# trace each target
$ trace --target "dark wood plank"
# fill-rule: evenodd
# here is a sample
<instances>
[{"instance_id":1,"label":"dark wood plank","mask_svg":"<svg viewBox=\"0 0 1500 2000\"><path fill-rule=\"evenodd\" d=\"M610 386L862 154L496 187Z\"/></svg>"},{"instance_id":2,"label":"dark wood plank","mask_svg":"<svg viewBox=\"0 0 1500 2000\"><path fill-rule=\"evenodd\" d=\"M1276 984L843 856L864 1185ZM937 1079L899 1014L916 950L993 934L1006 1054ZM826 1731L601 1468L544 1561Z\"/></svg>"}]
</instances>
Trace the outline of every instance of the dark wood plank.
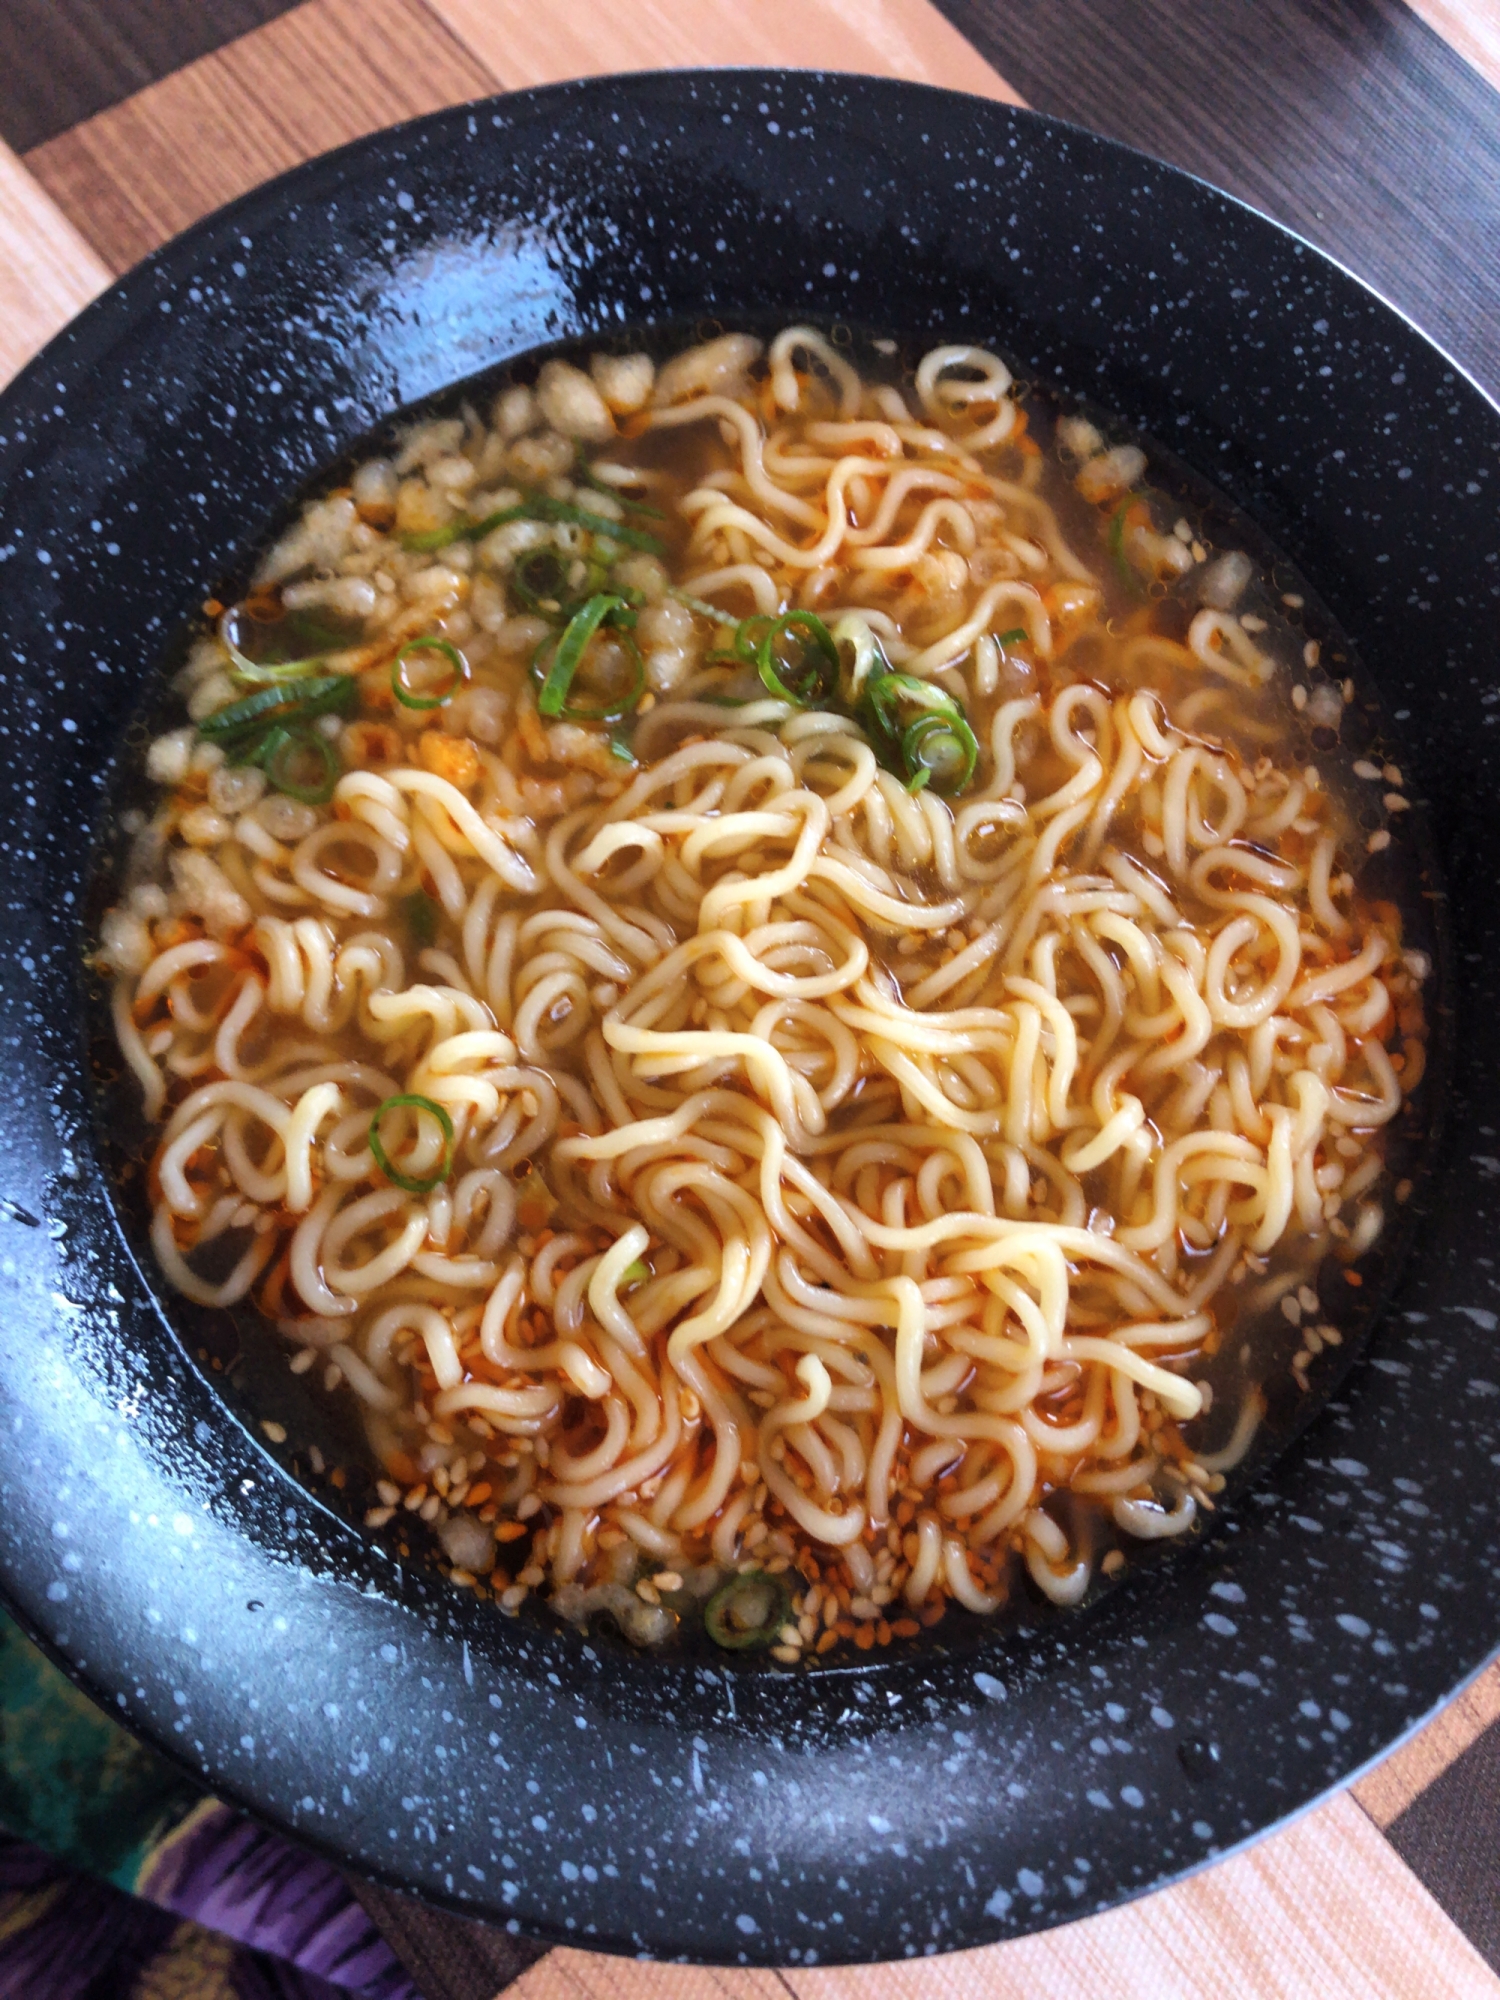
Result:
<instances>
[{"instance_id":1,"label":"dark wood plank","mask_svg":"<svg viewBox=\"0 0 1500 2000\"><path fill-rule=\"evenodd\" d=\"M24 162L110 269L120 272L195 220L279 172L374 129L495 90L493 78L419 0L305 0L303 4L28 153Z\"/></svg>"},{"instance_id":2,"label":"dark wood plank","mask_svg":"<svg viewBox=\"0 0 1500 2000\"><path fill-rule=\"evenodd\" d=\"M425 2000L490 2000L547 1954L549 1946L471 1920L428 1908L412 1898L350 1876L349 1887L413 1977Z\"/></svg>"},{"instance_id":3,"label":"dark wood plank","mask_svg":"<svg viewBox=\"0 0 1500 2000\"><path fill-rule=\"evenodd\" d=\"M1493 1969L1500 1971L1500 1900L1497 1896L1495 1832L1500 1805L1500 1723L1490 1727L1393 1821L1385 1833L1399 1854Z\"/></svg>"},{"instance_id":4,"label":"dark wood plank","mask_svg":"<svg viewBox=\"0 0 1500 2000\"><path fill-rule=\"evenodd\" d=\"M1130 143L1213 181L1287 223L1356 271L1417 322L1494 394L1500 393L1500 94L1399 0L1109 0L1049 0L1045 7L1013 5L1009 0L938 0L939 6L1033 105Z\"/></svg>"},{"instance_id":5,"label":"dark wood plank","mask_svg":"<svg viewBox=\"0 0 1500 2000\"><path fill-rule=\"evenodd\" d=\"M296 0L103 0L4 0L0 7L0 136L18 153L33 147L286 11Z\"/></svg>"}]
</instances>

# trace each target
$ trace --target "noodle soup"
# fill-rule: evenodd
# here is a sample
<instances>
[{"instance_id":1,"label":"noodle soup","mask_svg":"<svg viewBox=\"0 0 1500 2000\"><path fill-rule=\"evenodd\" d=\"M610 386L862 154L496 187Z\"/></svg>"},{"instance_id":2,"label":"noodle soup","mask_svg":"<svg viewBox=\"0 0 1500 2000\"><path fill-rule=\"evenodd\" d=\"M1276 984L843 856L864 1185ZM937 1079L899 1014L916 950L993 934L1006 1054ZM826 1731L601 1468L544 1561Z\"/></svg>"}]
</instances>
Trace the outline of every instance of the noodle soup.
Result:
<instances>
[{"instance_id":1,"label":"noodle soup","mask_svg":"<svg viewBox=\"0 0 1500 2000\"><path fill-rule=\"evenodd\" d=\"M687 1632L789 1665L916 1636L954 1604L987 1615L1021 1592L1070 1606L1139 1545L1193 1534L1251 1447L1269 1395L1302 1393L1340 1330L1325 1278L1351 1286L1407 1189L1390 1142L1424 1070L1426 957L1403 929L1401 771L1344 747L1353 683L1326 671L1296 629L1301 598L1149 483L1140 446L1022 395L998 357L963 344L911 356L793 326L765 342L736 332L679 351L556 355L477 406L416 423L303 508L234 605L212 601L177 685L186 710L148 749L152 802L99 941L117 1038L151 1120L151 1244L168 1283L202 1307L245 1309L359 1413L374 1464L369 1529L431 1528L453 1580L514 1613L533 1592L577 1624L603 1613L644 1646Z\"/></svg>"}]
</instances>

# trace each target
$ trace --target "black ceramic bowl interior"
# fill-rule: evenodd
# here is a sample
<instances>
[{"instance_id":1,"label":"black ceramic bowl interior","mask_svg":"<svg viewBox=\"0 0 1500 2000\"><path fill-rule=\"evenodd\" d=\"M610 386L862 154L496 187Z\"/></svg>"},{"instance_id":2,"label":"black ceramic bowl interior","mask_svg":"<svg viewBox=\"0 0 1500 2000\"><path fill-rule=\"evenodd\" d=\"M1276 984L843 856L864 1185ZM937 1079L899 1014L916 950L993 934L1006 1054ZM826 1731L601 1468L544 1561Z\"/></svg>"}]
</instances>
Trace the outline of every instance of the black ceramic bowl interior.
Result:
<instances>
[{"instance_id":1,"label":"black ceramic bowl interior","mask_svg":"<svg viewBox=\"0 0 1500 2000\"><path fill-rule=\"evenodd\" d=\"M657 1954L773 1963L876 1959L973 1945L1102 1909L1221 1854L1351 1774L1455 1689L1500 1642L1500 1367L1492 1227L1500 1181L1500 1096L1492 1047L1500 963L1493 843L1499 803L1500 411L1391 309L1306 244L1192 179L1035 114L886 81L738 72L600 80L474 105L374 137L266 187L166 248L88 309L0 400L0 653L8 1114L0 1126L0 1571L13 1606L99 1700L230 1798L370 1875L535 1934ZM1432 928L1452 940L1437 992L1447 1134L1410 1207L1409 1247L1363 1360L1208 1535L1076 1613L949 1631L905 1657L797 1674L649 1657L500 1614L374 1544L336 1493L307 1484L286 1371L165 1301L106 1167L120 1134L90 1064L87 942L100 828L107 839L163 651L214 580L232 575L297 488L395 410L543 344L648 325L740 324L751 314L999 344L1039 382L1091 396L1214 482L1307 577L1382 696L1411 792L1427 800ZM273 1446L256 1419L288 1413L293 1435Z\"/></svg>"}]
</instances>

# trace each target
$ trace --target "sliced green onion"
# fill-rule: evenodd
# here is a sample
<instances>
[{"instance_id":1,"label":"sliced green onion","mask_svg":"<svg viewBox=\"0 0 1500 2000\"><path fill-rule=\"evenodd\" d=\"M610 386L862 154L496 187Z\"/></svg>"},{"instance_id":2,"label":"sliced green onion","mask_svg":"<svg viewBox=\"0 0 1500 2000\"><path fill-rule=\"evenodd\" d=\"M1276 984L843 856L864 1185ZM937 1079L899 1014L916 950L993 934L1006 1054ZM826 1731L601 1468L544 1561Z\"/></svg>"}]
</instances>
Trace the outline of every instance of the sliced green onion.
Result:
<instances>
[{"instance_id":1,"label":"sliced green onion","mask_svg":"<svg viewBox=\"0 0 1500 2000\"><path fill-rule=\"evenodd\" d=\"M379 1168L394 1185L411 1194L427 1194L446 1180L451 1169L455 1142L455 1132L451 1118L443 1106L420 1094L400 1094L385 1100L373 1114L369 1127L369 1145ZM430 1177L421 1178L405 1175L391 1164L379 1135L380 1122L388 1112L403 1107L429 1114L436 1120L444 1136L444 1154L439 1171Z\"/></svg>"},{"instance_id":2,"label":"sliced green onion","mask_svg":"<svg viewBox=\"0 0 1500 2000\"><path fill-rule=\"evenodd\" d=\"M1002 648L1011 645L1030 641L1030 632L1024 627L1014 628L996 637L996 644Z\"/></svg>"},{"instance_id":3,"label":"sliced green onion","mask_svg":"<svg viewBox=\"0 0 1500 2000\"><path fill-rule=\"evenodd\" d=\"M631 746L619 736L611 735L608 742L609 754L622 762L634 764L636 760Z\"/></svg>"},{"instance_id":4,"label":"sliced green onion","mask_svg":"<svg viewBox=\"0 0 1500 2000\"><path fill-rule=\"evenodd\" d=\"M754 666L758 664L758 649L765 636L775 627L776 619L764 614L755 614L739 622L735 629L732 643L734 652L745 665Z\"/></svg>"},{"instance_id":5,"label":"sliced green onion","mask_svg":"<svg viewBox=\"0 0 1500 2000\"><path fill-rule=\"evenodd\" d=\"M439 911L439 906L425 891L418 889L404 898L401 905L410 933L417 943L425 947L432 945L435 941Z\"/></svg>"},{"instance_id":6,"label":"sliced green onion","mask_svg":"<svg viewBox=\"0 0 1500 2000\"><path fill-rule=\"evenodd\" d=\"M633 624L635 613L625 600L616 594L600 593L589 599L572 617L559 638L544 640L534 656L533 671L542 675L542 683L536 704L541 715L573 721L617 721L635 705L645 687L644 662L630 632L621 628L621 613ZM572 683L589 643L607 620L617 629L634 669L630 689L597 705L584 705L568 700ZM551 647L551 657L542 673L543 657Z\"/></svg>"},{"instance_id":7,"label":"sliced green onion","mask_svg":"<svg viewBox=\"0 0 1500 2000\"><path fill-rule=\"evenodd\" d=\"M1128 558L1124 545L1124 534L1130 509L1139 503L1139 495L1127 494L1115 510L1111 518L1108 534L1108 546L1116 568L1123 581L1132 592L1139 595L1142 589L1141 580Z\"/></svg>"},{"instance_id":8,"label":"sliced green onion","mask_svg":"<svg viewBox=\"0 0 1500 2000\"><path fill-rule=\"evenodd\" d=\"M883 733L894 739L900 732L900 710L915 707L920 713L961 717L962 711L959 704L946 690L935 684L910 675L892 671L875 676L867 683L865 699Z\"/></svg>"},{"instance_id":9,"label":"sliced green onion","mask_svg":"<svg viewBox=\"0 0 1500 2000\"><path fill-rule=\"evenodd\" d=\"M358 683L354 675L336 674L306 677L261 689L207 716L198 725L199 736L222 744L231 755L237 740L255 737L266 723L308 720L324 712L346 712L357 701Z\"/></svg>"},{"instance_id":10,"label":"sliced green onion","mask_svg":"<svg viewBox=\"0 0 1500 2000\"><path fill-rule=\"evenodd\" d=\"M272 757L286 744L294 740L294 732L278 722L272 724L265 733L247 747L241 747L236 743L227 747L226 754L231 762L254 765L264 768Z\"/></svg>"},{"instance_id":11,"label":"sliced green onion","mask_svg":"<svg viewBox=\"0 0 1500 2000\"><path fill-rule=\"evenodd\" d=\"M524 507L519 505L497 511L475 522L462 516L437 529L401 535L401 544L407 551L421 553L438 551L460 540L478 541L498 526L526 517Z\"/></svg>"},{"instance_id":12,"label":"sliced green onion","mask_svg":"<svg viewBox=\"0 0 1500 2000\"><path fill-rule=\"evenodd\" d=\"M241 607L230 607L222 616L219 626L219 635L230 657L231 669L237 678L257 684L273 685L293 680L311 673L321 662L318 656L283 662L267 663L253 661L238 645L233 633L241 611Z\"/></svg>"},{"instance_id":13,"label":"sliced green onion","mask_svg":"<svg viewBox=\"0 0 1500 2000\"><path fill-rule=\"evenodd\" d=\"M511 587L524 605L533 610L545 600L554 600L560 605L566 595L568 574L575 559L552 545L527 549L517 556L510 577Z\"/></svg>"},{"instance_id":14,"label":"sliced green onion","mask_svg":"<svg viewBox=\"0 0 1500 2000\"><path fill-rule=\"evenodd\" d=\"M397 654L392 671L392 691L398 701L412 710L432 710L446 705L471 676L468 663L456 647L446 640L434 635L417 638L404 645ZM452 671L452 679L439 693L423 696L411 689L404 676L404 663L409 656L422 651L437 651L447 660Z\"/></svg>"},{"instance_id":15,"label":"sliced green onion","mask_svg":"<svg viewBox=\"0 0 1500 2000\"><path fill-rule=\"evenodd\" d=\"M414 552L433 552L462 539L479 542L497 527L522 519L575 525L597 535L659 557L665 553L664 544L655 537L587 509L543 495L529 495L519 504L493 513L477 521L461 519L437 529L401 537L403 547Z\"/></svg>"},{"instance_id":16,"label":"sliced green onion","mask_svg":"<svg viewBox=\"0 0 1500 2000\"><path fill-rule=\"evenodd\" d=\"M704 1612L705 1628L710 1638L723 1649L738 1651L761 1650L772 1645L791 1614L791 1595L781 1577L761 1571L750 1571L733 1577L708 1599Z\"/></svg>"},{"instance_id":17,"label":"sliced green onion","mask_svg":"<svg viewBox=\"0 0 1500 2000\"><path fill-rule=\"evenodd\" d=\"M637 1285L647 1280L651 1274L648 1266L641 1260L637 1259L628 1265L622 1273L619 1281L621 1285Z\"/></svg>"},{"instance_id":18,"label":"sliced green onion","mask_svg":"<svg viewBox=\"0 0 1500 2000\"><path fill-rule=\"evenodd\" d=\"M837 690L841 665L839 651L826 625L815 613L798 610L777 618L756 647L755 664L768 692L799 707L810 708L826 702ZM801 658L793 662L778 657L776 650L778 640L787 639L800 646Z\"/></svg>"},{"instance_id":19,"label":"sliced green onion","mask_svg":"<svg viewBox=\"0 0 1500 2000\"><path fill-rule=\"evenodd\" d=\"M303 803L318 806L329 802L342 772L342 765L335 749L326 737L311 728L294 731L279 728L272 733L280 739L259 758L268 780L274 789ZM311 782L297 775L293 760L310 752L316 755L321 765L320 775Z\"/></svg>"},{"instance_id":20,"label":"sliced green onion","mask_svg":"<svg viewBox=\"0 0 1500 2000\"><path fill-rule=\"evenodd\" d=\"M658 557L665 553L665 546L658 538L571 503L557 500L545 495L533 495L523 502L524 513L529 518L578 526L594 534Z\"/></svg>"},{"instance_id":21,"label":"sliced green onion","mask_svg":"<svg viewBox=\"0 0 1500 2000\"><path fill-rule=\"evenodd\" d=\"M971 728L961 715L924 714L905 731L900 745L907 769L909 790L918 791L928 784L943 797L963 792L972 777L978 760L978 742Z\"/></svg>"}]
</instances>

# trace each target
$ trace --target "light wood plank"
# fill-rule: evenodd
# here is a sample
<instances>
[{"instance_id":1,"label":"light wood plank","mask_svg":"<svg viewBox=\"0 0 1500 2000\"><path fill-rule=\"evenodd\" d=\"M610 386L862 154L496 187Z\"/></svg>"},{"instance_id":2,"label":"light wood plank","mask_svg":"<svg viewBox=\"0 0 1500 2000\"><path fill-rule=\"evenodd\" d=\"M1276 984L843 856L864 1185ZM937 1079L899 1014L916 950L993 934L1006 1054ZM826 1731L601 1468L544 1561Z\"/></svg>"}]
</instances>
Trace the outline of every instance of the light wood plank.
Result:
<instances>
[{"instance_id":1,"label":"light wood plank","mask_svg":"<svg viewBox=\"0 0 1500 2000\"><path fill-rule=\"evenodd\" d=\"M211 210L308 158L387 124L493 91L494 78L418 0L307 0L304 4L28 153L25 162L106 263L118 272Z\"/></svg>"},{"instance_id":2,"label":"light wood plank","mask_svg":"<svg viewBox=\"0 0 1500 2000\"><path fill-rule=\"evenodd\" d=\"M1353 1787L1354 1796L1379 1827L1386 1827L1496 1720L1500 1718L1500 1662L1495 1662L1418 1733Z\"/></svg>"},{"instance_id":3,"label":"light wood plank","mask_svg":"<svg viewBox=\"0 0 1500 2000\"><path fill-rule=\"evenodd\" d=\"M1171 1889L1107 1914L1017 1942L939 1959L824 1971L795 1969L773 1974L640 1965L562 1949L537 1964L507 1992L519 2000L777 2000L915 2000L1203 2000L1206 1994L1244 1995L1267 2000L1500 2000L1500 1982L1349 1796L1344 1794L1279 1834Z\"/></svg>"},{"instance_id":4,"label":"light wood plank","mask_svg":"<svg viewBox=\"0 0 1500 2000\"><path fill-rule=\"evenodd\" d=\"M0 386L9 381L36 352L111 281L111 272L14 154L0 143Z\"/></svg>"},{"instance_id":5,"label":"light wood plank","mask_svg":"<svg viewBox=\"0 0 1500 2000\"><path fill-rule=\"evenodd\" d=\"M531 0L427 0L456 36L510 89L617 71L723 65L811 67L899 76L1019 104L1020 97L928 0L625 0L573 0L550 6Z\"/></svg>"},{"instance_id":6,"label":"light wood plank","mask_svg":"<svg viewBox=\"0 0 1500 2000\"><path fill-rule=\"evenodd\" d=\"M1495 0L1408 0L1414 11L1464 59L1496 89L1500 91L1500 7Z\"/></svg>"}]
</instances>

